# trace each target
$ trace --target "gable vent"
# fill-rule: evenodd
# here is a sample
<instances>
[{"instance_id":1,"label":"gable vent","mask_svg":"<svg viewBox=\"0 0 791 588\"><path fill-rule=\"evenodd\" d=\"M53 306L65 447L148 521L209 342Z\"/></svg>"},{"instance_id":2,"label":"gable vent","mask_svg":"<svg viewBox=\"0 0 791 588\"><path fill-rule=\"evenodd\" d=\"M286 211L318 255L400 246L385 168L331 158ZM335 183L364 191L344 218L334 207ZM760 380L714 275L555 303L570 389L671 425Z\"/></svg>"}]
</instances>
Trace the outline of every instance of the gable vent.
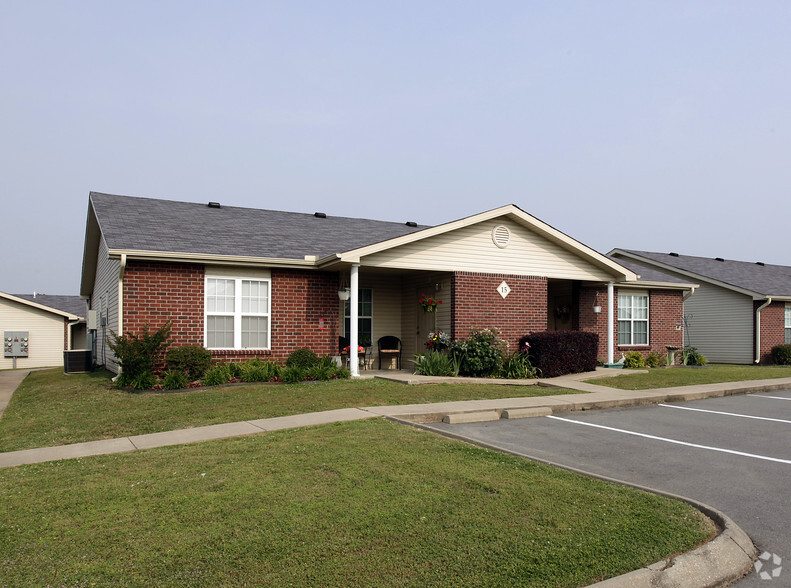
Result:
<instances>
[{"instance_id":1,"label":"gable vent","mask_svg":"<svg viewBox=\"0 0 791 588\"><path fill-rule=\"evenodd\" d=\"M418 226L416 222L412 221L408 221L404 224L409 227L413 227L413 228Z\"/></svg>"},{"instance_id":2,"label":"gable vent","mask_svg":"<svg viewBox=\"0 0 791 588\"><path fill-rule=\"evenodd\" d=\"M221 206L219 202L209 202L207 206L210 208L217 208L217 209L221 208Z\"/></svg>"},{"instance_id":3,"label":"gable vent","mask_svg":"<svg viewBox=\"0 0 791 588\"><path fill-rule=\"evenodd\" d=\"M720 262L724 262L725 261L724 258L718 257L716 257L715 260Z\"/></svg>"},{"instance_id":4,"label":"gable vent","mask_svg":"<svg viewBox=\"0 0 791 588\"><path fill-rule=\"evenodd\" d=\"M510 231L507 227L502 225L498 225L492 229L492 239L494 244L499 248L504 248L508 246L510 239Z\"/></svg>"},{"instance_id":5,"label":"gable vent","mask_svg":"<svg viewBox=\"0 0 791 588\"><path fill-rule=\"evenodd\" d=\"M326 213L320 212L314 212L314 217L319 218L326 218Z\"/></svg>"}]
</instances>

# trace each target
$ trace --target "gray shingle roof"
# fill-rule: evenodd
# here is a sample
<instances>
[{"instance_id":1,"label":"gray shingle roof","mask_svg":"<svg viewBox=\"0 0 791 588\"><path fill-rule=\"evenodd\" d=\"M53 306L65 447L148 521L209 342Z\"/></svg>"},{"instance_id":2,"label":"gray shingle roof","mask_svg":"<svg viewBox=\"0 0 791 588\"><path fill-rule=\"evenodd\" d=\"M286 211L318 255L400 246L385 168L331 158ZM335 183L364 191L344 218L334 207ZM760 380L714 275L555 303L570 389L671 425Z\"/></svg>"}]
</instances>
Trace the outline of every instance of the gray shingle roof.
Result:
<instances>
[{"instance_id":1,"label":"gray shingle roof","mask_svg":"<svg viewBox=\"0 0 791 588\"><path fill-rule=\"evenodd\" d=\"M312 214L243 208L223 205L219 208L212 208L205 204L114 195L92 192L90 197L100 228L110 249L154 251L303 260L305 255L325 256L351 250L425 229L426 226L411 227L401 223L342 217L317 218Z\"/></svg>"},{"instance_id":2,"label":"gray shingle roof","mask_svg":"<svg viewBox=\"0 0 791 588\"><path fill-rule=\"evenodd\" d=\"M622 249L622 251L671 266L694 274L766 296L791 296L791 267L786 266L729 260L720 261L716 259L684 255L673 255L666 253L648 252ZM617 258L619 262L624 262L621 258Z\"/></svg>"},{"instance_id":3,"label":"gray shingle roof","mask_svg":"<svg viewBox=\"0 0 791 588\"><path fill-rule=\"evenodd\" d=\"M65 312L84 318L86 313L86 302L78 296L68 295L56 295L36 294L35 298L32 294L14 294L12 296Z\"/></svg>"},{"instance_id":4,"label":"gray shingle roof","mask_svg":"<svg viewBox=\"0 0 791 588\"><path fill-rule=\"evenodd\" d=\"M648 266L631 259L623 258L610 255L609 258L627 268L640 276L640 282L658 282L676 284L689 284L695 282L690 278L683 278L665 273L653 267Z\"/></svg>"}]
</instances>

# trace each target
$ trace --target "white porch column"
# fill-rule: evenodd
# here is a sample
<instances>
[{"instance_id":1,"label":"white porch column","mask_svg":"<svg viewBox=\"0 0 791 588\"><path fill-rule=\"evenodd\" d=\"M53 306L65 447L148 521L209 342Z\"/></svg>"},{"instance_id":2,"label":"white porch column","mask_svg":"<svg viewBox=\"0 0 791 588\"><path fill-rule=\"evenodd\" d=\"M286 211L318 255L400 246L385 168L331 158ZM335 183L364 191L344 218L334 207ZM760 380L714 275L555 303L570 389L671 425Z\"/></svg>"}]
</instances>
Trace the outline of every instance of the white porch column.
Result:
<instances>
[{"instance_id":1,"label":"white porch column","mask_svg":"<svg viewBox=\"0 0 791 588\"><path fill-rule=\"evenodd\" d=\"M358 278L359 274L359 264L352 264L350 272L350 345L349 356L351 376L359 376L358 339L359 322L358 318L359 310Z\"/></svg>"},{"instance_id":2,"label":"white porch column","mask_svg":"<svg viewBox=\"0 0 791 588\"><path fill-rule=\"evenodd\" d=\"M609 281L607 288L608 307L607 316L607 363L610 364L614 363L614 283Z\"/></svg>"}]
</instances>

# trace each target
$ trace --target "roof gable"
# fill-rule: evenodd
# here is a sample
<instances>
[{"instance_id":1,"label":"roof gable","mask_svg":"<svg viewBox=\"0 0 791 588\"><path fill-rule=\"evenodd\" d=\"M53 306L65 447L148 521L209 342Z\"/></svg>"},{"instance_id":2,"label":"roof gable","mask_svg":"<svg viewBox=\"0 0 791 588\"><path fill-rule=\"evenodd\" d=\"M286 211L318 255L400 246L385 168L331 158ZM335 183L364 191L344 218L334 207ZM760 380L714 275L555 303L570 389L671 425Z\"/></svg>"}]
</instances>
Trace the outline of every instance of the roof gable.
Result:
<instances>
[{"instance_id":1,"label":"roof gable","mask_svg":"<svg viewBox=\"0 0 791 588\"><path fill-rule=\"evenodd\" d=\"M544 249L552 250L554 257L562 257L579 268L587 266L587 275L574 271L575 279L582 279L632 281L637 279L637 275L623 266L534 217L514 205L507 205L502 207L429 228L393 239L345 252L341 255L341 261L358 262L367 258L372 263L382 263L383 259L388 258L392 261L398 254L395 249L418 245L424 249L433 251L433 246L437 241L437 237L444 236L446 243L452 234L469 234L465 230L478 225L486 232L490 231L493 225L492 221L507 222L526 230L525 235L530 234L534 245L541 241L545 244ZM457 264L448 269L459 269ZM538 275L547 275L539 269ZM572 275L559 275L554 277L568 277Z\"/></svg>"},{"instance_id":2,"label":"roof gable","mask_svg":"<svg viewBox=\"0 0 791 588\"><path fill-rule=\"evenodd\" d=\"M26 306L42 310L73 320L84 318L85 310L84 302L77 296L35 295L37 296L23 294L19 295L13 295L0 292L0 298L2 298ZM78 303L82 308L78 308Z\"/></svg>"}]
</instances>

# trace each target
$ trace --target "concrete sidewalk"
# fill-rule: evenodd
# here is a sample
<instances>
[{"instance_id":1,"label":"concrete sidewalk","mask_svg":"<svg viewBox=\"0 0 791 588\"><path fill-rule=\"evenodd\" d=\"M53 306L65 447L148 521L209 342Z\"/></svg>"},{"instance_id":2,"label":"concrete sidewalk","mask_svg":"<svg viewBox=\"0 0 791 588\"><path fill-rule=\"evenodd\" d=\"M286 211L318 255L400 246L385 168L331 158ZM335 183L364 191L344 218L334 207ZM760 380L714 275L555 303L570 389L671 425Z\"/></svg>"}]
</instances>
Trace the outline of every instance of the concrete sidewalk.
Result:
<instances>
[{"instance_id":1,"label":"concrete sidewalk","mask_svg":"<svg viewBox=\"0 0 791 588\"><path fill-rule=\"evenodd\" d=\"M508 385L511 392L519 386L541 385L578 390L582 393L535 397L520 397L393 406L350 408L264 419L250 420L89 442L0 453L0 468L65 459L117 453L243 436L277 430L364 419L385 417L417 423L440 422L466 422L537 416L561 412L651 404L791 388L791 378L700 385L672 388L631 391L600 386L579 380L614 375L612 369L541 380L481 380L486 383ZM0 411L4 408L16 388L28 372L0 372ZM387 374L386 378L414 384L439 383L446 379L401 373Z\"/></svg>"}]
</instances>

